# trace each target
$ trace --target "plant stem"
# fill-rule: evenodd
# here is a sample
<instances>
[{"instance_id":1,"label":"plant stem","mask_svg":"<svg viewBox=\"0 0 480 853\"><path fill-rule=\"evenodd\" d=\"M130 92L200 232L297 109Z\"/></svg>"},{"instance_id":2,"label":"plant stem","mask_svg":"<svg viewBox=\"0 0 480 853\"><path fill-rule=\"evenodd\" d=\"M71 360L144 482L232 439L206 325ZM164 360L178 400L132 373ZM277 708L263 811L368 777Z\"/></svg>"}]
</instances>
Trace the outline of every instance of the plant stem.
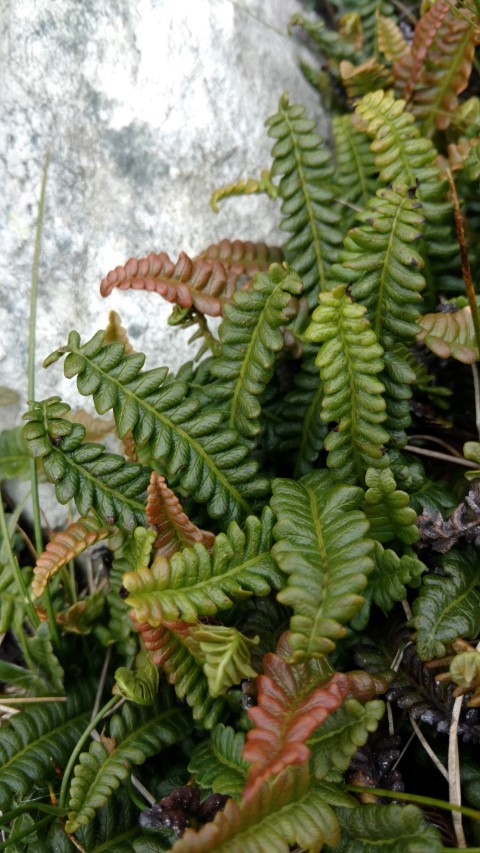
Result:
<instances>
[{"instance_id":1,"label":"plant stem","mask_svg":"<svg viewBox=\"0 0 480 853\"><path fill-rule=\"evenodd\" d=\"M6 841L0 842L0 850L5 849L23 838L33 834L41 827L51 822L52 818L48 816L38 821L34 822L34 824L28 828L16 834L11 836Z\"/></svg>"},{"instance_id":2,"label":"plant stem","mask_svg":"<svg viewBox=\"0 0 480 853\"><path fill-rule=\"evenodd\" d=\"M367 793L387 798L410 802L433 807L437 807L446 811L459 812L465 816L480 821L480 811L464 806L454 804L442 800L421 795L397 792L389 790L356 785L346 784L345 789L352 792L359 793Z\"/></svg>"},{"instance_id":3,"label":"plant stem","mask_svg":"<svg viewBox=\"0 0 480 853\"><path fill-rule=\"evenodd\" d=\"M461 258L462 271L471 312L478 352L480 353L480 317L476 300L475 290L474 286L469 262L465 235L459 201L453 177L451 172L448 168L446 171L451 191L454 216L455 223L459 245Z\"/></svg>"},{"instance_id":4,"label":"plant stem","mask_svg":"<svg viewBox=\"0 0 480 853\"><path fill-rule=\"evenodd\" d=\"M60 808L65 808L70 777L77 759L84 745L88 739L91 733L101 721L105 715L114 705L118 703L118 697L114 696L108 701L98 713L88 726L77 743L75 748L71 755L64 773L59 798L59 804Z\"/></svg>"},{"instance_id":5,"label":"plant stem","mask_svg":"<svg viewBox=\"0 0 480 853\"><path fill-rule=\"evenodd\" d=\"M23 575L21 571L16 557L13 551L8 530L2 497L0 493L0 531L3 541L3 547L6 551L7 559L11 566L16 581L20 596L24 603L33 628L38 628L40 624L40 620L36 612L29 594Z\"/></svg>"},{"instance_id":6,"label":"plant stem","mask_svg":"<svg viewBox=\"0 0 480 853\"><path fill-rule=\"evenodd\" d=\"M6 824L15 819L23 814L33 810L40 811L52 816L60 817L66 815L66 810L62 810L55 806L37 802L30 801L16 808L4 813L0 817L0 825Z\"/></svg>"}]
</instances>

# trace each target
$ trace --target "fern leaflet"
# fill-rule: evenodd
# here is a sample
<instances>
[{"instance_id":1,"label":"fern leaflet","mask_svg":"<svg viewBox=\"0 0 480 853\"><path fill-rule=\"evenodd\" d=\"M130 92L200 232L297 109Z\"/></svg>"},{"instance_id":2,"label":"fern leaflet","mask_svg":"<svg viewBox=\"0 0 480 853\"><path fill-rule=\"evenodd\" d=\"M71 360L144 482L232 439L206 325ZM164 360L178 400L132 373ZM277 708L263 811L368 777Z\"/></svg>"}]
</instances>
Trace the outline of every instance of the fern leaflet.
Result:
<instances>
[{"instance_id":1,"label":"fern leaflet","mask_svg":"<svg viewBox=\"0 0 480 853\"><path fill-rule=\"evenodd\" d=\"M417 340L425 345L440 358L452 357L465 364L474 364L479 358L478 348L472 319L470 306L466 306L459 310L451 313L440 312L424 314L418 321L421 330L417 333Z\"/></svg>"},{"instance_id":2,"label":"fern leaflet","mask_svg":"<svg viewBox=\"0 0 480 853\"><path fill-rule=\"evenodd\" d=\"M342 775L349 765L351 760L358 749L365 744L370 734L376 730L385 708L384 703L378 700L369 701L364 705L355 699L347 698L344 703L327 718L308 740L312 755L311 761L312 771L318 780L327 777L331 780L341 781Z\"/></svg>"},{"instance_id":3,"label":"fern leaflet","mask_svg":"<svg viewBox=\"0 0 480 853\"><path fill-rule=\"evenodd\" d=\"M342 842L330 852L333 853L376 853L380 850L384 853L439 853L444 849L438 831L433 827L426 824L421 810L413 805L393 805L367 804L353 809L340 809L336 811L342 830Z\"/></svg>"},{"instance_id":4,"label":"fern leaflet","mask_svg":"<svg viewBox=\"0 0 480 853\"><path fill-rule=\"evenodd\" d=\"M220 625L199 625L190 627L189 635L186 641L193 654L203 665L203 670L207 678L210 695L214 698L225 693L231 687L240 683L243 679L256 678L257 672L251 667L250 658L252 648L259 643L259 637L249 639L233 627L227 627Z\"/></svg>"},{"instance_id":5,"label":"fern leaflet","mask_svg":"<svg viewBox=\"0 0 480 853\"><path fill-rule=\"evenodd\" d=\"M416 513L409 505L409 497L407 493L396 489L396 485L391 469L380 470L371 468L367 471L365 479L368 490L366 491L363 509L370 523L370 535L379 542L384 543L397 539L407 545L415 543L419 537L419 533L415 523L416 519Z\"/></svg>"},{"instance_id":6,"label":"fern leaflet","mask_svg":"<svg viewBox=\"0 0 480 853\"><path fill-rule=\"evenodd\" d=\"M335 116L332 120L332 128L335 147L336 171L336 181L341 193L340 200L355 207L365 208L378 187L378 182L376 178L377 170L368 139L354 124L352 113L340 116ZM342 220L345 224L345 231L349 228L353 222L355 211L349 211L347 206L343 212Z\"/></svg>"},{"instance_id":7,"label":"fern leaflet","mask_svg":"<svg viewBox=\"0 0 480 853\"><path fill-rule=\"evenodd\" d=\"M219 213L218 202L234 196L240 196L254 194L265 194L274 200L278 192L277 187L273 184L269 171L266 169L261 172L260 179L250 178L238 180L214 191L211 196L210 204L214 213Z\"/></svg>"},{"instance_id":8,"label":"fern leaflet","mask_svg":"<svg viewBox=\"0 0 480 853\"><path fill-rule=\"evenodd\" d=\"M215 793L227 795L235 799L239 799L245 782L248 766L242 755L245 739L244 734L240 732L236 733L234 729L219 723L212 731L209 740L203 742L196 747L191 758L188 769L195 777L196 784L203 788L211 789Z\"/></svg>"}]
</instances>

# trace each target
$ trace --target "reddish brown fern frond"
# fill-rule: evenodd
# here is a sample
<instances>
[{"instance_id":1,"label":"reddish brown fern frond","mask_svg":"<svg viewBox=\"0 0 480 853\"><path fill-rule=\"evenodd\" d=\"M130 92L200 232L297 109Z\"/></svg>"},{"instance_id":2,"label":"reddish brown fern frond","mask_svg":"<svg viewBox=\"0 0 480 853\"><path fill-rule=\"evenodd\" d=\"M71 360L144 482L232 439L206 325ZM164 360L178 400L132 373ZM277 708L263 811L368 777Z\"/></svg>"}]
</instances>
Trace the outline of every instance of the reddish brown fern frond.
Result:
<instances>
[{"instance_id":1,"label":"reddish brown fern frond","mask_svg":"<svg viewBox=\"0 0 480 853\"><path fill-rule=\"evenodd\" d=\"M400 58L393 68L398 94L407 101L409 110L418 118L424 120L423 133L431 132L434 128L445 129L450 123L457 104L458 96L467 86L472 67L475 45L480 41L480 33L472 13L461 15L455 12L456 0L438 0L419 21L416 28L410 53Z\"/></svg>"},{"instance_id":2,"label":"reddish brown fern frond","mask_svg":"<svg viewBox=\"0 0 480 853\"><path fill-rule=\"evenodd\" d=\"M351 688L347 675L335 673L328 683L319 687L312 685L312 677L307 664L290 665L276 653L268 653L264 659L264 675L257 677L258 705L248 710L248 714L255 727L248 732L243 754L245 760L252 762L244 792L245 797L261 781L279 773L289 765L305 762L311 754L306 742L314 730L323 723L327 716L340 706Z\"/></svg>"},{"instance_id":3,"label":"reddish brown fern frond","mask_svg":"<svg viewBox=\"0 0 480 853\"><path fill-rule=\"evenodd\" d=\"M84 516L72 524L64 531L57 533L38 559L34 569L34 575L32 583L32 597L37 598L42 595L49 580L69 561L97 542L105 539L112 535L112 528L106 527L99 521L91 516Z\"/></svg>"},{"instance_id":4,"label":"reddish brown fern frond","mask_svg":"<svg viewBox=\"0 0 480 853\"><path fill-rule=\"evenodd\" d=\"M168 558L181 549L199 542L209 549L213 547L215 539L214 534L200 529L193 524L186 515L178 498L168 486L163 476L153 470L148 488L148 494L146 512L148 523L156 528L158 535L153 545L155 556L162 556Z\"/></svg>"},{"instance_id":5,"label":"reddish brown fern frond","mask_svg":"<svg viewBox=\"0 0 480 853\"><path fill-rule=\"evenodd\" d=\"M225 239L216 244L212 244L199 254L197 258L212 260L218 260L222 262L226 270L231 274L250 278L257 272L267 270L272 263L281 263L284 257L281 248L269 246L262 242L242 241L238 240L232 241Z\"/></svg>"},{"instance_id":6,"label":"reddish brown fern frond","mask_svg":"<svg viewBox=\"0 0 480 853\"><path fill-rule=\"evenodd\" d=\"M175 668L169 665L170 659L175 652L175 643L171 643L173 638L178 637L184 642L189 636L191 625L181 621L167 622L155 628L151 627L148 623L140 624L133 617L133 612L131 615L133 619L135 629L140 633L146 650L150 653L153 663L166 671L167 679L170 683L174 683L175 679Z\"/></svg>"},{"instance_id":7,"label":"reddish brown fern frond","mask_svg":"<svg viewBox=\"0 0 480 853\"><path fill-rule=\"evenodd\" d=\"M121 342L124 346L124 351L125 355L131 354L134 350L134 349L128 338L127 331L122 325L120 315L115 311L113 310L109 312L109 319L107 327L105 331L104 343Z\"/></svg>"},{"instance_id":8,"label":"reddish brown fern frond","mask_svg":"<svg viewBox=\"0 0 480 853\"><path fill-rule=\"evenodd\" d=\"M159 254L152 253L141 260L130 258L124 266L118 266L103 279L100 286L100 291L103 296L108 296L114 288L140 290L156 292L168 301L186 309L193 307L202 314L217 316L222 314L223 304L229 301L235 290L238 276L229 275L222 261L199 258L194 261L181 251L176 265L171 261L167 254L163 252Z\"/></svg>"}]
</instances>

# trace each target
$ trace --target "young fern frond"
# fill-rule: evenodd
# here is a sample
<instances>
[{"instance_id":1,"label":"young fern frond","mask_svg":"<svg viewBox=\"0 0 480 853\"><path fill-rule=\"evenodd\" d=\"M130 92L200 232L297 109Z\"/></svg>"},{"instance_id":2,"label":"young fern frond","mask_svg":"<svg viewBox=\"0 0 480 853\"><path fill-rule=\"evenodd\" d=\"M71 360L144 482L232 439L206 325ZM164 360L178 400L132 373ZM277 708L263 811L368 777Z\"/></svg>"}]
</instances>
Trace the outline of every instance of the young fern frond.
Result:
<instances>
[{"instance_id":1,"label":"young fern frond","mask_svg":"<svg viewBox=\"0 0 480 853\"><path fill-rule=\"evenodd\" d=\"M397 23L392 19L380 14L377 17L377 32L378 50L390 62L395 62L408 53L409 47Z\"/></svg>"},{"instance_id":2,"label":"young fern frond","mask_svg":"<svg viewBox=\"0 0 480 853\"><path fill-rule=\"evenodd\" d=\"M48 583L63 566L94 544L111 536L113 532L110 527L106 526L93 515L88 515L81 518L69 525L67 529L56 533L53 538L47 545L45 550L39 557L34 568L34 575L32 585L32 594L34 598L41 597Z\"/></svg>"},{"instance_id":3,"label":"young fern frond","mask_svg":"<svg viewBox=\"0 0 480 853\"><path fill-rule=\"evenodd\" d=\"M214 534L208 531L202 530L192 523L184 512L179 500L175 494L168 486L164 477L153 470L147 492L146 516L148 524L155 528L157 534L153 544L155 555L168 558L178 551L197 542L201 543L208 549L212 549L215 539Z\"/></svg>"},{"instance_id":4,"label":"young fern frond","mask_svg":"<svg viewBox=\"0 0 480 853\"><path fill-rule=\"evenodd\" d=\"M142 567L124 576L123 582L129 593L127 603L134 609L136 620L140 623L148 622L153 628L165 621L181 619L194 624L199 616L214 615L218 610L229 609L234 601L247 598L254 594L258 596L268 595L272 588L279 589L284 585L282 575L270 553L273 521L271 510L265 508L261 521L252 515L244 523L244 532L235 522L231 522L226 533L220 533L216 538L212 553L199 543L174 555L168 561L163 557L157 557L150 568Z\"/></svg>"},{"instance_id":5,"label":"young fern frond","mask_svg":"<svg viewBox=\"0 0 480 853\"><path fill-rule=\"evenodd\" d=\"M239 684L243 679L256 678L257 673L252 667L250 662L251 650L259 642L259 638L249 639L233 627L227 627L220 625L198 625L190 628L187 644L196 658L203 663L203 669L208 681L210 695L214 698L223 694L231 687Z\"/></svg>"},{"instance_id":6,"label":"young fern frond","mask_svg":"<svg viewBox=\"0 0 480 853\"><path fill-rule=\"evenodd\" d=\"M317 779L323 779L327 777L331 780L341 781L342 775L348 767L357 749L366 743L370 733L376 731L378 724L384 713L385 707L384 703L378 700L371 700L364 705L352 698L347 698L339 708L329 715L308 740L308 745L311 751L311 763L312 771Z\"/></svg>"},{"instance_id":7,"label":"young fern frond","mask_svg":"<svg viewBox=\"0 0 480 853\"><path fill-rule=\"evenodd\" d=\"M344 201L355 207L365 208L378 187L378 182L376 178L377 169L368 139L354 124L352 113L339 116L334 116L332 120L332 129L335 148L336 171L335 176L339 191L339 201ZM355 210L344 207L342 217L345 231L349 228L355 217Z\"/></svg>"},{"instance_id":8,"label":"young fern frond","mask_svg":"<svg viewBox=\"0 0 480 853\"><path fill-rule=\"evenodd\" d=\"M279 601L292 607L294 612L290 622L291 633L289 638L293 661L298 662L330 653L335 646L335 642L347 634L344 625L360 607L363 601L361 594L367 583L367 574L374 568L370 554L374 542L367 538L368 522L360 508L364 493L359 487L335 485L327 471L313 471L297 482L276 479L273 484L272 506L278 519L273 533L277 542L272 551L282 571L289 575L287 587L277 595Z\"/></svg>"},{"instance_id":9,"label":"young fern frond","mask_svg":"<svg viewBox=\"0 0 480 853\"><path fill-rule=\"evenodd\" d=\"M333 811L328 802L332 793L330 788L310 780L307 764L294 768L290 767L278 775L270 786L266 781L260 785L254 795L238 804L233 800L228 801L223 811L218 813L213 823L208 823L198 832L189 829L173 847L171 853L209 853L216 850L240 850L244 853L288 853L292 846L298 845L306 849L320 849L324 843L335 844L339 839L338 824ZM334 799L342 796L335 792Z\"/></svg>"},{"instance_id":10,"label":"young fern frond","mask_svg":"<svg viewBox=\"0 0 480 853\"><path fill-rule=\"evenodd\" d=\"M228 398L230 411L229 426L248 438L255 436L260 430L261 405L258 399L273 375L275 354L285 346L281 328L291 316L293 299L301 294L303 287L297 273L274 264L267 273L257 273L254 277L249 291L236 291L231 305L225 307L225 318L219 329L219 336L221 343L221 356L211 362L210 373L218 380L211 389L216 399Z\"/></svg>"},{"instance_id":11,"label":"young fern frond","mask_svg":"<svg viewBox=\"0 0 480 853\"><path fill-rule=\"evenodd\" d=\"M465 364L474 364L479 358L478 347L471 312L470 306L466 306L461 309L451 313L442 311L437 313L428 313L419 318L418 323L420 330L417 334L417 340L425 345L440 358L452 357Z\"/></svg>"},{"instance_id":12,"label":"young fern frond","mask_svg":"<svg viewBox=\"0 0 480 853\"><path fill-rule=\"evenodd\" d=\"M362 508L370 522L370 535L378 542L385 543L397 539L405 545L410 545L419 540L419 532L416 526L416 513L409 505L409 497L407 493L396 489L396 484L391 469L380 470L372 468L366 472L365 482L368 487Z\"/></svg>"},{"instance_id":13,"label":"young fern frond","mask_svg":"<svg viewBox=\"0 0 480 853\"><path fill-rule=\"evenodd\" d=\"M158 368L141 372L144 356L140 354L124 356L121 344L103 345L104 333L99 331L87 344L81 345L77 332L71 332L67 346L47 358L48 365L68 352L63 371L68 378L77 375L77 387L81 394L92 395L97 412L103 413L112 409L120 438L132 431L136 445L141 448L148 442L152 460L163 462L167 478L177 475L179 484L199 503L206 503L210 516L228 521L246 515L251 511L247 499L264 495L269 486L265 478L255 477L257 466L255 462L248 460L249 448L239 442L236 432L221 427L223 416L219 411L202 411L198 400L187 397L188 384L181 379L167 381L168 368Z\"/></svg>"},{"instance_id":14,"label":"young fern frond","mask_svg":"<svg viewBox=\"0 0 480 853\"><path fill-rule=\"evenodd\" d=\"M132 766L143 764L147 758L157 754L163 747L180 741L188 735L191 729L191 724L187 715L177 708L145 708L126 702L119 714L114 715L109 722L108 731L112 742L92 741L88 751L80 754L79 761L75 768L69 792L68 817L65 827L68 833L73 833L82 825L87 824L94 816L97 809L105 805L112 793L130 774Z\"/></svg>"},{"instance_id":15,"label":"young fern frond","mask_svg":"<svg viewBox=\"0 0 480 853\"><path fill-rule=\"evenodd\" d=\"M306 338L310 341L322 342L316 361L323 384L323 395L321 418L326 423L336 422L336 426L325 439L324 446L328 451L327 464L336 480L349 483L363 482L365 472L368 467L385 468L389 463L383 446L389 439L389 433L380 425L386 420L386 409L383 397L384 386L377 377L384 367L381 356L383 352L365 315L367 309L363 306L352 302L343 285L329 292L320 294L320 306L313 312L311 323L306 332Z\"/></svg>"},{"instance_id":16,"label":"young fern frond","mask_svg":"<svg viewBox=\"0 0 480 853\"><path fill-rule=\"evenodd\" d=\"M396 18L394 5L388 0L346 0L343 4L343 13L351 11L359 15L361 23L363 35L363 43L362 52L364 56L369 57L373 55L377 58L380 49L379 44L379 28L378 21L380 17L390 18L394 23Z\"/></svg>"},{"instance_id":17,"label":"young fern frond","mask_svg":"<svg viewBox=\"0 0 480 853\"><path fill-rule=\"evenodd\" d=\"M219 260L224 266L226 270L240 277L244 276L250 279L256 272L265 271L274 263L281 263L283 259L283 252L281 248L274 246L270 246L262 242L257 242L223 239L219 243L211 244L196 257L211 260Z\"/></svg>"},{"instance_id":18,"label":"young fern frond","mask_svg":"<svg viewBox=\"0 0 480 853\"><path fill-rule=\"evenodd\" d=\"M304 352L299 370L294 379L294 386L285 396L283 400L281 422L275 425L275 431L280 439L279 449L289 457L294 456L294 476L302 476L311 470L319 455L328 429L321 421L321 411L323 395L323 386L319 379L318 371L315 361L314 348L310 346Z\"/></svg>"},{"instance_id":19,"label":"young fern frond","mask_svg":"<svg viewBox=\"0 0 480 853\"><path fill-rule=\"evenodd\" d=\"M126 462L122 456L105 452L102 445L84 442L85 428L81 425L72 423L63 417L70 409L69 405L61 402L59 397L53 397L43 402L31 403L29 411L23 417L29 421L22 431L30 454L34 459L41 458L46 476L55 486L57 500L64 505L73 499L80 513L85 516L93 508L108 526L116 525L130 532L136 525L145 523L145 501L150 472L139 464Z\"/></svg>"},{"instance_id":20,"label":"young fern frond","mask_svg":"<svg viewBox=\"0 0 480 853\"><path fill-rule=\"evenodd\" d=\"M179 700L185 700L192 710L193 719L207 729L213 728L221 719L225 718L227 709L226 702L222 696L214 698L210 695L207 679L203 671L202 665L192 652L188 644L191 626L181 621L167 622L154 629L148 624L136 624L136 628L141 634L145 648L150 653L153 663L164 671L167 682L172 685Z\"/></svg>"},{"instance_id":21,"label":"young fern frond","mask_svg":"<svg viewBox=\"0 0 480 853\"><path fill-rule=\"evenodd\" d=\"M238 180L214 191L211 196L210 204L214 213L219 213L218 205L220 201L236 196L240 196L254 194L265 194L274 199L277 197L278 191L277 187L272 183L270 172L266 169L261 172L260 179L250 178Z\"/></svg>"},{"instance_id":22,"label":"young fern frond","mask_svg":"<svg viewBox=\"0 0 480 853\"><path fill-rule=\"evenodd\" d=\"M332 204L334 198L331 154L322 144L322 139L315 131L315 121L305 116L305 107L290 104L285 94L281 99L278 113L267 120L268 135L276 141L272 149L272 176L281 178L279 185L279 195L282 200L281 210L283 217L280 228L291 234L284 247L286 259L301 277L310 306L316 305L318 291L325 289L330 264L335 261L342 235L338 227L340 219L338 211Z\"/></svg>"},{"instance_id":23,"label":"young fern frond","mask_svg":"<svg viewBox=\"0 0 480 853\"><path fill-rule=\"evenodd\" d=\"M314 46L334 64L343 59L347 59L354 58L356 54L356 48L345 39L341 38L338 32L327 27L322 19L310 20L300 13L295 13L290 19L288 27L290 35L295 27L300 27L307 35Z\"/></svg>"},{"instance_id":24,"label":"young fern frond","mask_svg":"<svg viewBox=\"0 0 480 853\"><path fill-rule=\"evenodd\" d=\"M223 794L239 800L245 783L248 765L242 756L245 740L245 735L241 732L236 732L232 727L219 724L212 731L209 739L198 745L193 752L188 768L189 772L195 776L195 781L198 786L209 789L216 793Z\"/></svg>"}]
</instances>

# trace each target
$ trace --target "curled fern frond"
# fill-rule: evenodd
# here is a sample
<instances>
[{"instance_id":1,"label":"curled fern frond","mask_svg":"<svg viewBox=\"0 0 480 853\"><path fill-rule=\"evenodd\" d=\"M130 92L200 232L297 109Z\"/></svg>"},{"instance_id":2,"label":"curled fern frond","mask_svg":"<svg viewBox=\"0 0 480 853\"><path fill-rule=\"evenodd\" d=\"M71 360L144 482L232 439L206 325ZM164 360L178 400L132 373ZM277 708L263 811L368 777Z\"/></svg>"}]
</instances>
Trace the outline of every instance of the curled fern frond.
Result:
<instances>
[{"instance_id":1,"label":"curled fern frond","mask_svg":"<svg viewBox=\"0 0 480 853\"><path fill-rule=\"evenodd\" d=\"M261 785L255 796L246 799L239 805L233 800L228 801L223 811L218 813L213 822L207 824L198 832L189 829L172 848L172 853L206 853L217 850L240 850L244 853L288 853L292 846L298 845L302 848L319 850L324 843L335 844L339 839L338 825L333 811L328 802L329 790L310 780L306 764L294 768L289 767L275 779L271 785L266 782Z\"/></svg>"},{"instance_id":2,"label":"curled fern frond","mask_svg":"<svg viewBox=\"0 0 480 853\"><path fill-rule=\"evenodd\" d=\"M38 558L35 566L32 587L32 593L35 599L42 595L48 583L63 566L75 557L97 542L105 539L112 535L111 527L106 526L93 515L89 515L81 518L69 525L66 530L58 532L47 545L45 550Z\"/></svg>"},{"instance_id":3,"label":"curled fern frond","mask_svg":"<svg viewBox=\"0 0 480 853\"><path fill-rule=\"evenodd\" d=\"M320 657L331 652L337 640L346 634L345 624L360 607L363 600L360 594L367 584L366 575L374 568L370 554L374 542L366 538L368 523L360 508L363 497L362 489L356 487L335 485L327 471L315 471L296 482L285 480L274 480L272 504L278 519L273 533L277 542L272 552L282 570L289 575L288 586L276 596L283 603L292 607L294 611L290 624L290 643L293 661L299 662L312 657Z\"/></svg>"},{"instance_id":4,"label":"curled fern frond","mask_svg":"<svg viewBox=\"0 0 480 853\"><path fill-rule=\"evenodd\" d=\"M265 169L261 173L260 179L251 178L241 179L216 190L211 194L210 203L212 209L215 214L219 212L218 205L220 201L236 196L240 196L254 194L265 194L272 199L276 199L278 192L277 187L273 184L269 170Z\"/></svg>"},{"instance_id":5,"label":"curled fern frond","mask_svg":"<svg viewBox=\"0 0 480 853\"><path fill-rule=\"evenodd\" d=\"M440 358L452 357L465 364L473 364L480 358L472 319L470 306L466 306L457 311L451 312L428 313L419 318L418 323L420 330L417 334L417 340L425 345Z\"/></svg>"},{"instance_id":6,"label":"curled fern frond","mask_svg":"<svg viewBox=\"0 0 480 853\"><path fill-rule=\"evenodd\" d=\"M347 698L341 706L331 714L324 721L308 740L308 745L311 750L312 756L311 763L313 772L317 779L323 779L328 775L330 780L337 776L337 781L341 781L341 776L348 767L357 749L366 743L370 733L376 731L378 724L384 713L385 707L384 702L377 700L368 701L365 705L352 698Z\"/></svg>"},{"instance_id":7,"label":"curled fern frond","mask_svg":"<svg viewBox=\"0 0 480 853\"><path fill-rule=\"evenodd\" d=\"M269 653L264 659L264 674L257 678L258 705L248 710L248 714L255 727L247 732L243 755L244 759L251 762L243 795L247 798L260 782L278 774L287 766L306 762L311 754L306 742L316 728L341 705L349 690L349 681L346 675L335 673L326 684L317 687L307 664L290 665L277 654Z\"/></svg>"},{"instance_id":8,"label":"curled fern frond","mask_svg":"<svg viewBox=\"0 0 480 853\"><path fill-rule=\"evenodd\" d=\"M230 427L246 437L252 437L260 431L259 417L261 412L259 398L273 375L275 354L285 346L281 328L288 320L293 308L293 298L301 294L303 286L297 274L279 265L272 265L268 273L256 273L248 291L238 291L234 296L232 305L225 306L225 318L219 329L222 355L210 364L211 374L218 379L212 389L216 399L228 397L230 405Z\"/></svg>"},{"instance_id":9,"label":"curled fern frond","mask_svg":"<svg viewBox=\"0 0 480 853\"><path fill-rule=\"evenodd\" d=\"M69 404L62 403L59 397L52 397L42 403L33 402L24 418L29 421L22 430L29 454L34 458L41 458L46 476L54 484L58 501L63 504L73 499L79 511L83 516L93 508L109 526L116 525L128 531L133 529L136 525L145 523L145 498L150 472L139 464L127 463L122 456L105 452L102 445L84 442L85 427L69 422L63 417L70 409Z\"/></svg>"},{"instance_id":10,"label":"curled fern frond","mask_svg":"<svg viewBox=\"0 0 480 853\"><path fill-rule=\"evenodd\" d=\"M197 256L208 260L219 260L224 266L227 271L239 276L239 280L243 276L250 278L258 271L267 271L271 264L283 262L283 252L281 248L274 246L270 246L262 242L257 242L223 239L218 243L212 244Z\"/></svg>"},{"instance_id":11,"label":"curled fern frond","mask_svg":"<svg viewBox=\"0 0 480 853\"><path fill-rule=\"evenodd\" d=\"M196 658L203 662L203 669L208 681L210 695L214 698L225 693L231 687L240 683L243 679L256 677L257 673L250 664L251 649L259 643L259 637L250 640L235 628L218 625L197 625L191 627L187 640L187 644Z\"/></svg>"},{"instance_id":12,"label":"curled fern frond","mask_svg":"<svg viewBox=\"0 0 480 853\"><path fill-rule=\"evenodd\" d=\"M349 99L353 100L375 90L387 88L391 85L393 79L389 68L378 62L374 58L370 58L359 65L355 65L346 59L341 62L339 67L341 80Z\"/></svg>"},{"instance_id":13,"label":"curled fern frond","mask_svg":"<svg viewBox=\"0 0 480 853\"><path fill-rule=\"evenodd\" d=\"M157 535L153 545L156 556L169 557L184 547L200 542L209 550L213 547L215 536L208 531L201 530L191 522L183 510L179 500L175 494L168 486L163 476L153 470L147 491L148 495L146 509L147 522L155 528Z\"/></svg>"},{"instance_id":14,"label":"curled fern frond","mask_svg":"<svg viewBox=\"0 0 480 853\"><path fill-rule=\"evenodd\" d=\"M209 789L216 793L224 794L235 799L239 799L244 785L249 764L243 759L242 755L245 739L245 735L241 732L237 732L229 726L219 724L212 730L209 740L204 741L195 748L188 767L189 772L194 775L196 784L203 788Z\"/></svg>"},{"instance_id":15,"label":"curled fern frond","mask_svg":"<svg viewBox=\"0 0 480 853\"><path fill-rule=\"evenodd\" d=\"M400 29L394 20L383 15L377 15L377 26L378 48L389 62L396 62L409 51L409 47Z\"/></svg>"},{"instance_id":16,"label":"curled fern frond","mask_svg":"<svg viewBox=\"0 0 480 853\"><path fill-rule=\"evenodd\" d=\"M283 578L270 553L273 519L271 511L266 507L261 520L251 515L244 523L244 532L234 521L229 525L227 533L221 533L216 537L212 554L199 542L168 559L157 557L150 568L145 567L126 574L122 582L129 592L127 603L134 608L136 620L141 623L148 622L153 628L165 621L181 619L194 624L199 615L214 615L218 610L229 609L233 601L248 598L253 594L262 596L283 585Z\"/></svg>"},{"instance_id":17,"label":"curled fern frond","mask_svg":"<svg viewBox=\"0 0 480 853\"><path fill-rule=\"evenodd\" d=\"M384 445L389 439L389 435L381 425L386 418L385 402L382 395L384 387L377 377L384 367L381 357L383 352L365 315L367 309L363 306L352 302L343 285L329 292L320 294L320 305L313 313L311 323L305 334L308 341L322 342L316 361L323 384L324 392L321 417L324 422L335 422L336 426L325 439L324 446L329 451L327 462L337 480L344 482L362 482L367 467L387 467L388 457L384 451Z\"/></svg>"},{"instance_id":18,"label":"curled fern frond","mask_svg":"<svg viewBox=\"0 0 480 853\"><path fill-rule=\"evenodd\" d=\"M192 709L192 718L208 729L214 727L226 714L226 703L223 697L214 698L209 694L208 682L200 662L191 651L188 644L191 626L181 621L167 622L154 629L150 625L136 623L135 626L142 636L145 648L150 653L153 663L164 671L168 683L173 685L177 696L181 700L185 700Z\"/></svg>"},{"instance_id":19,"label":"curled fern frond","mask_svg":"<svg viewBox=\"0 0 480 853\"><path fill-rule=\"evenodd\" d=\"M286 258L302 279L311 306L316 303L318 291L325 289L330 264L336 259L337 249L342 237L339 227L340 215L332 204L334 193L332 188L333 172L330 152L322 144L322 139L315 131L315 121L305 116L304 106L289 105L288 99L285 94L281 99L278 113L267 120L268 134L276 141L272 149L272 177L280 176L279 195L282 200L281 210L283 215L281 229L291 234L284 248Z\"/></svg>"},{"instance_id":20,"label":"curled fern frond","mask_svg":"<svg viewBox=\"0 0 480 853\"><path fill-rule=\"evenodd\" d=\"M52 354L47 360L48 365L68 352L63 371L68 378L77 375L77 387L81 394L91 395L99 414L112 409L120 439L132 432L137 447L141 448L149 442L150 457L164 464L167 478L177 474L179 483L198 503L206 503L211 517L239 518L250 513L248 498L264 495L268 490L268 480L255 476L258 465L248 459L249 447L240 443L237 434L231 430L220 428L223 418L222 412L212 409L201 413L199 400L187 397L188 385L183 379L167 380L168 369L163 367L143 372L144 354L124 356L122 344L104 345L104 334L100 331L88 342L82 346L78 333L71 331L67 346Z\"/></svg>"},{"instance_id":21,"label":"curled fern frond","mask_svg":"<svg viewBox=\"0 0 480 853\"><path fill-rule=\"evenodd\" d=\"M393 69L398 94L407 101L410 110L422 122L422 132L426 135L431 135L435 129L447 129L458 101L458 96L467 86L471 73L475 47L480 39L480 31L472 14L459 15L449 0L437 0L419 20L416 26L410 51L396 62Z\"/></svg>"},{"instance_id":22,"label":"curled fern frond","mask_svg":"<svg viewBox=\"0 0 480 853\"><path fill-rule=\"evenodd\" d=\"M72 833L92 819L98 809L106 804L110 796L130 774L132 766L143 764L146 759L158 753L163 747L180 741L190 732L191 724L187 715L177 708L161 709L144 708L127 702L119 714L114 715L110 720L108 729L110 742L92 741L89 750L80 754L79 761L75 768L69 793L68 818L65 826L67 833Z\"/></svg>"},{"instance_id":23,"label":"curled fern frond","mask_svg":"<svg viewBox=\"0 0 480 853\"><path fill-rule=\"evenodd\" d=\"M228 274L223 264L217 260L208 260L200 258L193 261L182 251L176 264L172 262L166 253L152 253L145 258L138 260L131 257L124 266L118 266L103 279L100 286L101 296L108 296L114 288L140 290L156 292L169 302L174 303L182 308L195 308L198 312L212 316L222 315L224 303L229 301L236 287L237 275Z\"/></svg>"}]
</instances>

